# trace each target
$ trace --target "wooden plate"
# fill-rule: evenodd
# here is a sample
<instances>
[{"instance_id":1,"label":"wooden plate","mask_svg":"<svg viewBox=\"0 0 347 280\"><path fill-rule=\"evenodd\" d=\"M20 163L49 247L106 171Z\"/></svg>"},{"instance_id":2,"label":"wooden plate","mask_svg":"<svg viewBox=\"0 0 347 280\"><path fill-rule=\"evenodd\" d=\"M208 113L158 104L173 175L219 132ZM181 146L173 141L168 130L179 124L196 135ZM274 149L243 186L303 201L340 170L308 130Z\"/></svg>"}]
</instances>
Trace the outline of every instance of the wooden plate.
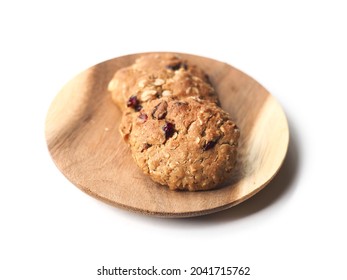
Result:
<instances>
[{"instance_id":1,"label":"wooden plate","mask_svg":"<svg viewBox=\"0 0 347 280\"><path fill-rule=\"evenodd\" d=\"M231 207L247 199L265 187L278 171L286 155L289 138L288 124L282 108L263 86L247 75L227 64L207 58L185 54L178 54L182 57L199 66L206 71L217 91L223 108L229 112L240 128L241 133L238 162L234 174L218 190L199 192L173 192L166 187L155 183L140 171L133 161L129 149L123 141L118 130L121 114L117 107L113 104L106 86L117 69L132 64L136 58L143 54L134 54L113 59L94 66L81 73L68 83L55 98L48 112L46 123L46 138L49 150L56 165L69 180L83 191L96 198L113 205L148 214L171 217L186 217L207 214Z\"/></svg>"}]
</instances>

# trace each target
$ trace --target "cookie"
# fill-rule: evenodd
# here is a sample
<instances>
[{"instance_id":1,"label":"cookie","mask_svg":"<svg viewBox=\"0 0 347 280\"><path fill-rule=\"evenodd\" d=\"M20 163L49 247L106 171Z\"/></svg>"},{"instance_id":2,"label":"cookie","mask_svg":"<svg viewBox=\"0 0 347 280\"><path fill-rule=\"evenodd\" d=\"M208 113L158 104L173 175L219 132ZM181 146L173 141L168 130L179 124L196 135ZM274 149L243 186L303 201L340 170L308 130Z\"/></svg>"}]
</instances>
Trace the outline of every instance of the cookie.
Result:
<instances>
[{"instance_id":1,"label":"cookie","mask_svg":"<svg viewBox=\"0 0 347 280\"><path fill-rule=\"evenodd\" d=\"M128 100L132 97L136 97L139 102L145 102L152 99L169 96L174 98L178 98L190 96L196 96L204 100L212 101L217 103L218 99L214 89L209 82L208 77L204 72L195 66L188 65L186 61L177 58L177 56L166 54L151 54L139 58L133 65L121 69L117 71L108 86L108 90L111 91L113 100L123 112L126 109Z\"/></svg>"},{"instance_id":2,"label":"cookie","mask_svg":"<svg viewBox=\"0 0 347 280\"><path fill-rule=\"evenodd\" d=\"M126 114L121 123L121 129L123 136L129 144L134 158L138 166L155 181L164 185L168 185L171 190L205 190L213 188L226 179L235 165L236 157L237 142L239 135L239 131L235 124L231 121L228 114L212 102L206 103L195 97L188 97L179 101L166 98L157 99L144 104L143 108L138 112Z\"/></svg>"},{"instance_id":3,"label":"cookie","mask_svg":"<svg viewBox=\"0 0 347 280\"><path fill-rule=\"evenodd\" d=\"M120 127L121 134L130 147L134 160L143 172L151 177L154 181L167 186L172 190L185 190L192 191L207 190L215 188L231 174L236 162L237 149L240 132L237 126L230 118L229 114L219 107L217 94L203 71L171 54L151 54L139 58L132 66L119 70L115 75L109 85L113 100L123 112L123 116Z\"/></svg>"}]
</instances>

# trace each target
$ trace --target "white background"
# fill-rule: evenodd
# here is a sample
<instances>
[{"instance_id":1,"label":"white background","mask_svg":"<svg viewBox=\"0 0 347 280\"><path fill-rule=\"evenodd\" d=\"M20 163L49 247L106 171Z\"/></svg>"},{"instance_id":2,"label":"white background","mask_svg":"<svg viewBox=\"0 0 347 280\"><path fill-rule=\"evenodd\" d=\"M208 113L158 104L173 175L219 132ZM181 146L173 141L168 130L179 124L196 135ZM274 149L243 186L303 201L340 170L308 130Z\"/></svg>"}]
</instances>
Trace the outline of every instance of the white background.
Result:
<instances>
[{"instance_id":1,"label":"white background","mask_svg":"<svg viewBox=\"0 0 347 280\"><path fill-rule=\"evenodd\" d=\"M347 186L346 179L347 135L346 131L347 109L347 7L340 1L126 1L1 1L0 8L0 144L0 224L0 279L162 279L158 277L109 277L96 275L96 270L102 266L178 268L189 270L190 266L250 266L252 276L236 278L239 279L346 279L347 244L346 240ZM106 205L88 196L75 187L57 170L48 153L44 137L44 119L51 101L63 85L78 73L95 64L117 56L144 51L174 51L196 54L227 62L250 75L266 87L281 103L288 117L291 133L291 142L288 156L280 173L268 187L247 202L226 211L204 217L188 219L163 219L144 216ZM231 279L226 276L194 277L190 276L177 279Z\"/></svg>"}]
</instances>

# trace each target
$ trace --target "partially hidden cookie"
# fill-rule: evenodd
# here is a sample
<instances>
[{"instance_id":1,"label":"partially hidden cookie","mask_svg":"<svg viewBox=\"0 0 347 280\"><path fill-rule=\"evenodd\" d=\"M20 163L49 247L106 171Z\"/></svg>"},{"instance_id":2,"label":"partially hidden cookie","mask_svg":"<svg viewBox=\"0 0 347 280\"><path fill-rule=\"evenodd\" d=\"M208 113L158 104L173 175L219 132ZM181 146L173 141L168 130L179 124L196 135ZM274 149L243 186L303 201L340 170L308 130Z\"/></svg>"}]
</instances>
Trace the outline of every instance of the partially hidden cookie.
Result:
<instances>
[{"instance_id":1,"label":"partially hidden cookie","mask_svg":"<svg viewBox=\"0 0 347 280\"><path fill-rule=\"evenodd\" d=\"M117 104L119 108L123 111L128 107L127 103L130 97L136 96L138 102L143 102L162 97L180 98L184 97L193 96L209 101L218 102L218 99L213 87L209 83L207 75L201 70L195 66L188 65L186 62L171 54L153 54L143 56L137 59L135 63L129 67L123 68L117 71L107 87L111 92L113 101Z\"/></svg>"},{"instance_id":2,"label":"partially hidden cookie","mask_svg":"<svg viewBox=\"0 0 347 280\"><path fill-rule=\"evenodd\" d=\"M167 186L172 190L185 190L192 191L207 190L215 188L231 174L236 162L237 149L240 132L237 126L230 118L229 114L219 107L218 97L206 74L200 69L172 54L150 54L141 57L132 65L116 72L109 85L113 100L123 112L120 128L121 133L125 141L129 144L134 160L143 172L151 177L154 181Z\"/></svg>"}]
</instances>

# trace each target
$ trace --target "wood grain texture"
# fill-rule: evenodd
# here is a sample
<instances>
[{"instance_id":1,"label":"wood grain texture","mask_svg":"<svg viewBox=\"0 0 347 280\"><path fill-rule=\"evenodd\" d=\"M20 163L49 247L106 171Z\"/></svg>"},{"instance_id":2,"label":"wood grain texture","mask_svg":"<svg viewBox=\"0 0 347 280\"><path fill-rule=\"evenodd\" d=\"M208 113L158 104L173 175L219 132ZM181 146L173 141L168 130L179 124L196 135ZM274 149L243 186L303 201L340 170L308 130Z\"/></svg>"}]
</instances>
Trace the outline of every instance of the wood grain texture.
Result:
<instances>
[{"instance_id":1,"label":"wood grain texture","mask_svg":"<svg viewBox=\"0 0 347 280\"><path fill-rule=\"evenodd\" d=\"M234 173L220 188L211 191L197 192L175 192L152 181L139 170L133 160L129 149L122 139L118 130L121 117L121 113L111 100L107 87L108 83L117 69L132 64L139 54L116 58L93 66L72 79L55 98L48 112L46 122L46 140L51 155L58 168L72 183L88 194L110 204L152 215L171 217L186 217L207 214L231 207L245 200L264 188L278 171L286 155L289 138L288 124L282 108L268 91L252 78L231 66L212 59L186 54L178 54L202 68L209 76L219 96L223 109L229 112L241 130L238 161Z\"/></svg>"}]
</instances>

